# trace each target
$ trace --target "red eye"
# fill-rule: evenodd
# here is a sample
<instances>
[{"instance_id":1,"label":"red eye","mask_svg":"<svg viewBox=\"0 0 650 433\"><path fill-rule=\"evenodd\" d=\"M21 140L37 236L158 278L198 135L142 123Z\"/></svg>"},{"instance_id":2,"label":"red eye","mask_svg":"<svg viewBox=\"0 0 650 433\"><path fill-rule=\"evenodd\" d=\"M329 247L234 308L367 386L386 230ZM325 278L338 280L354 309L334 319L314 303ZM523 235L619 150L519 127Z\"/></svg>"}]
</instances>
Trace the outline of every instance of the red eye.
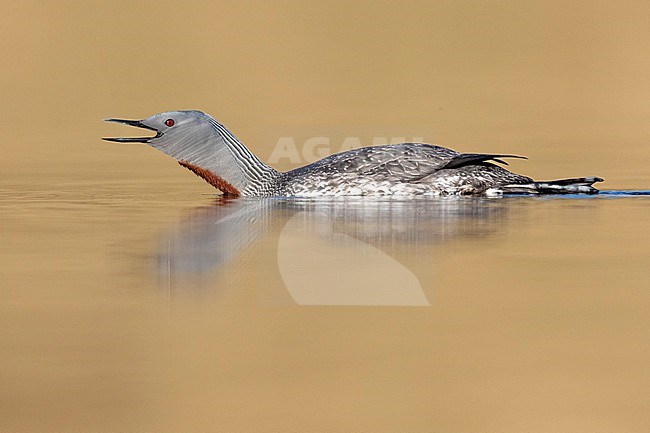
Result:
<instances>
[{"instance_id":1,"label":"red eye","mask_svg":"<svg viewBox=\"0 0 650 433\"><path fill-rule=\"evenodd\" d=\"M164 122L166 126L170 127L174 126L175 122L172 118L168 119Z\"/></svg>"}]
</instances>

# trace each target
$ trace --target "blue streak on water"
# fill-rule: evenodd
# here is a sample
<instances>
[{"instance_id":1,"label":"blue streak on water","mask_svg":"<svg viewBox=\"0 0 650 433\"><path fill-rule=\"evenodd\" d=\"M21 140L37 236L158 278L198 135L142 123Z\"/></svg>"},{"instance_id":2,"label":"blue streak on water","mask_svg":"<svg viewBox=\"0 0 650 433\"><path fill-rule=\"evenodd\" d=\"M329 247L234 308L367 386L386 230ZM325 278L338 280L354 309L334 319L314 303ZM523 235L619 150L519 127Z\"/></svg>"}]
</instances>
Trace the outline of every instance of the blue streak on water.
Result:
<instances>
[{"instance_id":1,"label":"blue streak on water","mask_svg":"<svg viewBox=\"0 0 650 433\"><path fill-rule=\"evenodd\" d=\"M650 197L650 190L600 190L599 193L593 194L542 194L537 196L525 194L507 194L503 197L524 197L535 198L543 200L552 199L611 199L620 198L643 197Z\"/></svg>"},{"instance_id":2,"label":"blue streak on water","mask_svg":"<svg viewBox=\"0 0 650 433\"><path fill-rule=\"evenodd\" d=\"M601 190L598 195L602 196L615 197L622 197L643 196L650 196L650 190Z\"/></svg>"}]
</instances>

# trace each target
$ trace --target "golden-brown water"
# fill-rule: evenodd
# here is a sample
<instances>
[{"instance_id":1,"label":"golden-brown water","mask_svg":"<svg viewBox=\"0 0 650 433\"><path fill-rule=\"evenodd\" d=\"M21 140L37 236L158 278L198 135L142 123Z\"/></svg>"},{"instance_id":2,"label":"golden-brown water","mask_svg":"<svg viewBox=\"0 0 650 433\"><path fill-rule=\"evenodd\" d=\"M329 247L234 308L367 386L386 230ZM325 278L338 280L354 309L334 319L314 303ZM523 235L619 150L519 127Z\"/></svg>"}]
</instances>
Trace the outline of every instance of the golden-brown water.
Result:
<instances>
[{"instance_id":1,"label":"golden-brown water","mask_svg":"<svg viewBox=\"0 0 650 433\"><path fill-rule=\"evenodd\" d=\"M327 137L333 152L350 136L369 145L375 137L413 136L463 151L525 154L530 161L512 161L513 170L544 179L589 175L604 176L607 190L650 189L650 87L650 8L646 2L192 2L2 2L1 85L2 154L0 165L0 432L647 432L650 428L650 257L650 197L619 196L392 201L218 200L210 186L147 146L108 144L98 138L131 134L128 128L101 122L104 117L141 118L166 109L197 108L213 114L267 161L281 137L292 137L298 147L311 137Z\"/></svg>"}]
</instances>

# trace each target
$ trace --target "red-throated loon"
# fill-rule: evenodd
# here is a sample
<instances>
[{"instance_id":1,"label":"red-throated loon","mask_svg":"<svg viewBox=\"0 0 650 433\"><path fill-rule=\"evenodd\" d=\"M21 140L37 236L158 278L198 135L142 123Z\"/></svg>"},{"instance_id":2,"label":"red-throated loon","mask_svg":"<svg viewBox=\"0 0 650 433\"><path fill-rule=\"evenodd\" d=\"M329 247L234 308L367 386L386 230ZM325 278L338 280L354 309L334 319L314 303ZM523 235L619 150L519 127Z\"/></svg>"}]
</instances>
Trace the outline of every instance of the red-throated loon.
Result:
<instances>
[{"instance_id":1,"label":"red-throated loon","mask_svg":"<svg viewBox=\"0 0 650 433\"><path fill-rule=\"evenodd\" d=\"M280 172L261 161L225 127L210 116L200 111L166 111L141 120L105 119L111 121L155 131L154 137L122 138L103 138L108 141L145 143L173 157L181 164L227 195L232 196L324 197L329 196L418 196L473 195L597 193L592 183L603 181L598 177L575 178L551 181L535 181L529 177L513 173L494 163L506 164L501 158L524 158L516 155L461 153L444 147L420 143L406 143L359 148L331 155L313 163L287 172Z\"/></svg>"}]
</instances>

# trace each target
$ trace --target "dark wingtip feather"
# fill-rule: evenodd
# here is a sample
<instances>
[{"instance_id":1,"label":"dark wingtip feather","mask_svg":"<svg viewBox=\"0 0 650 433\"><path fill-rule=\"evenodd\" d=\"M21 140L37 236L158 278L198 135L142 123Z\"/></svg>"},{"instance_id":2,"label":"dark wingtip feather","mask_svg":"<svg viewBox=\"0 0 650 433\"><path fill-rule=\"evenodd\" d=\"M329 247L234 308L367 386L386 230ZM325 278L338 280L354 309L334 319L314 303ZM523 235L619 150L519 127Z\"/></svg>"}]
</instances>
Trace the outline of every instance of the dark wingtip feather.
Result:
<instances>
[{"instance_id":1,"label":"dark wingtip feather","mask_svg":"<svg viewBox=\"0 0 650 433\"><path fill-rule=\"evenodd\" d=\"M493 161L502 164L507 165L509 164L500 158L506 158L529 159L524 156L514 155L492 154L460 154L451 159L443 168L449 169L454 168L458 168L463 166L484 163L489 161Z\"/></svg>"}]
</instances>

